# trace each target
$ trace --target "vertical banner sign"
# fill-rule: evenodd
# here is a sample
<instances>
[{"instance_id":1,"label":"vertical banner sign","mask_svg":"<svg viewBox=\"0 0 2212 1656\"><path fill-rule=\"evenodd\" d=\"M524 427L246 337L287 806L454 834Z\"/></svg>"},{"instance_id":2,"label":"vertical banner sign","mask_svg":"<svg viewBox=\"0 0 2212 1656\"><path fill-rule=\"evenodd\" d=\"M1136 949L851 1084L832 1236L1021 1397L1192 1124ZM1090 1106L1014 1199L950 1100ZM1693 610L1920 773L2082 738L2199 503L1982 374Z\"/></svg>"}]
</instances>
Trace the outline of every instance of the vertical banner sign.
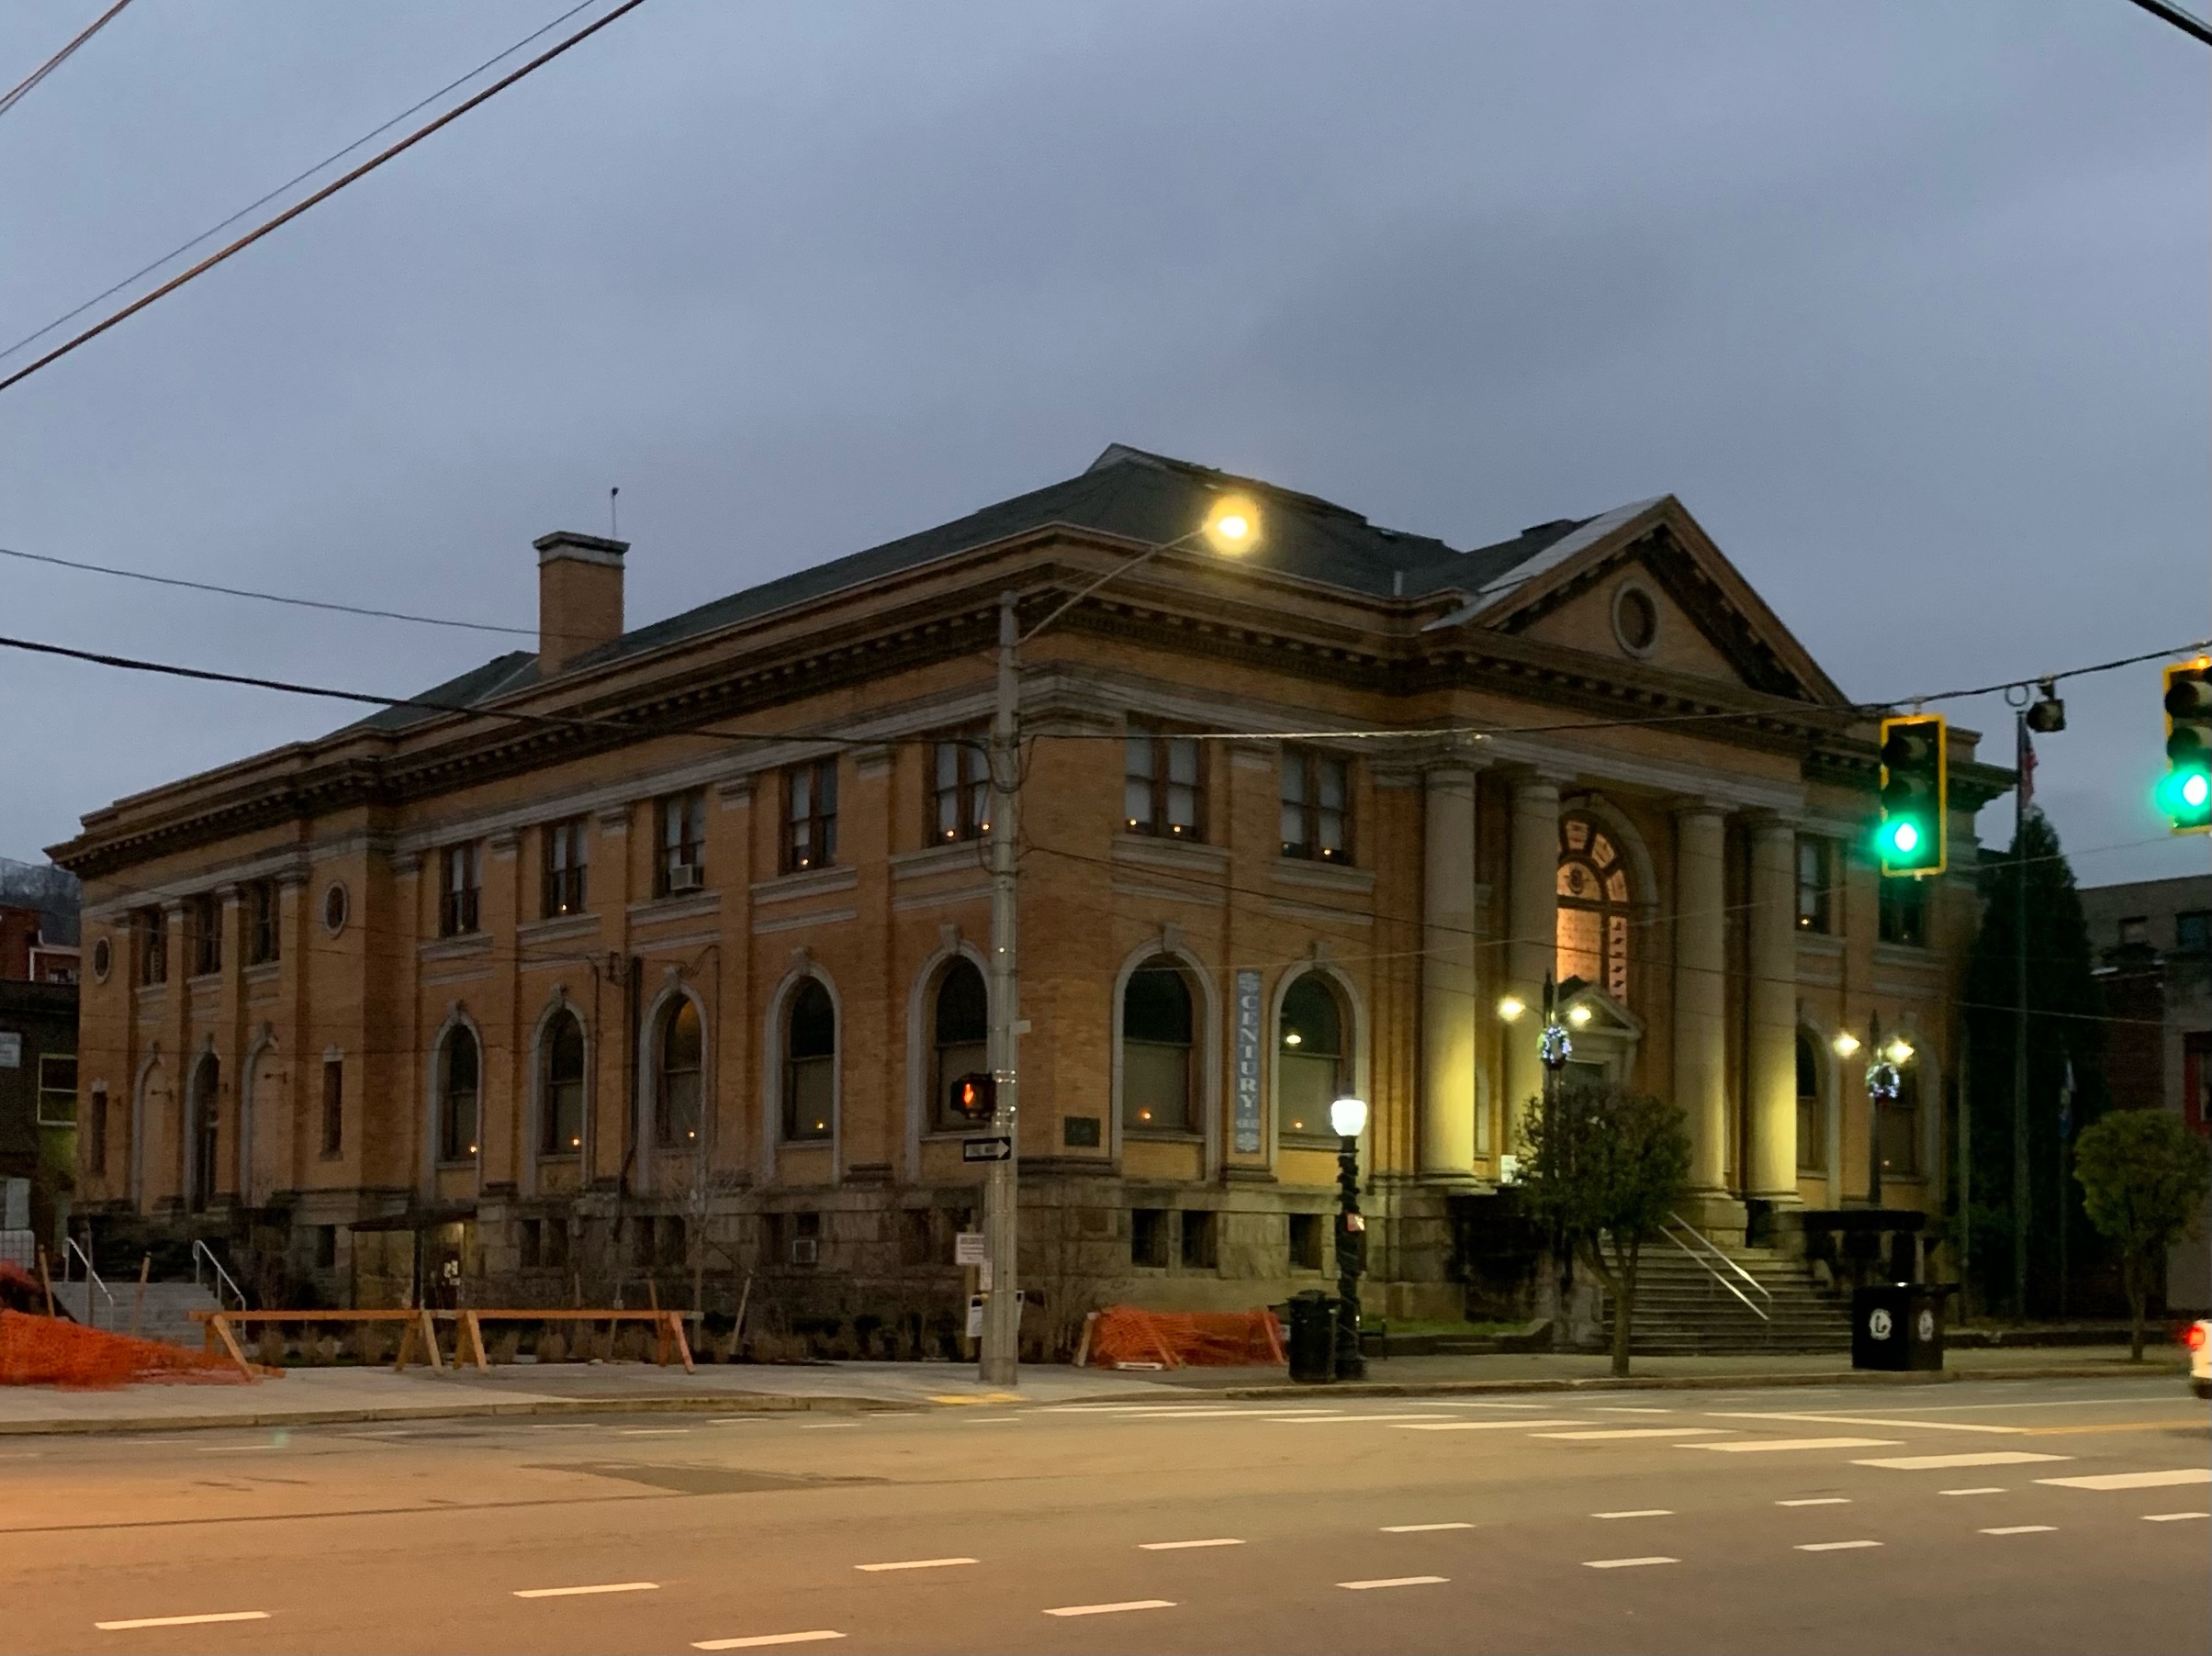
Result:
<instances>
[{"instance_id":1,"label":"vertical banner sign","mask_svg":"<svg viewBox=\"0 0 2212 1656\"><path fill-rule=\"evenodd\" d=\"M1234 976L1234 1093L1232 1116L1234 1150L1241 1154L1257 1154L1262 1148L1261 1059L1262 990L1259 970L1239 969Z\"/></svg>"}]
</instances>

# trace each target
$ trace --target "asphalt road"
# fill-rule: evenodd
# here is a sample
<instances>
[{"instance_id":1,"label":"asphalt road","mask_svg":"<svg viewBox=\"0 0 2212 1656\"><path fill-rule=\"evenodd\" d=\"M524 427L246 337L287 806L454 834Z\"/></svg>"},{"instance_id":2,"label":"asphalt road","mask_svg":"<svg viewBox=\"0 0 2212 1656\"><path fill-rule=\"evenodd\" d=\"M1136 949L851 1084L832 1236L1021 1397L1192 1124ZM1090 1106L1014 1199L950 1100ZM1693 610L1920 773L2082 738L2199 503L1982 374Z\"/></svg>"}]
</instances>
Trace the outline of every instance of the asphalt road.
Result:
<instances>
[{"instance_id":1,"label":"asphalt road","mask_svg":"<svg viewBox=\"0 0 2212 1656\"><path fill-rule=\"evenodd\" d=\"M1588 1394L1554 1401L1373 1399L1125 1406L990 1404L871 1416L667 1416L0 1441L0 1650L178 1651L841 1650L938 1651L2204 1651L2212 1647L2212 1459L2206 1408L2166 1375L2122 1381Z\"/></svg>"}]
</instances>

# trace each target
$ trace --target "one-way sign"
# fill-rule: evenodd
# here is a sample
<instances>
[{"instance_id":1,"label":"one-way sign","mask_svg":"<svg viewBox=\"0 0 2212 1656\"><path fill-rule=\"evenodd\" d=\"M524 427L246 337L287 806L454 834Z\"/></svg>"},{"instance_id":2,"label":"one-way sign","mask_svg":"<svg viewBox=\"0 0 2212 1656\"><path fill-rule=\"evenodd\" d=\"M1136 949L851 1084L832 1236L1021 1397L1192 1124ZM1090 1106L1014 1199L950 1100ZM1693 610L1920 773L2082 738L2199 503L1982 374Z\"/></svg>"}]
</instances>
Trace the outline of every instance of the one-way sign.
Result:
<instances>
[{"instance_id":1,"label":"one-way sign","mask_svg":"<svg viewBox=\"0 0 2212 1656\"><path fill-rule=\"evenodd\" d=\"M991 1162L1010 1160L1014 1155L1011 1136L994 1136L984 1137L968 1138L962 1142L962 1162Z\"/></svg>"}]
</instances>

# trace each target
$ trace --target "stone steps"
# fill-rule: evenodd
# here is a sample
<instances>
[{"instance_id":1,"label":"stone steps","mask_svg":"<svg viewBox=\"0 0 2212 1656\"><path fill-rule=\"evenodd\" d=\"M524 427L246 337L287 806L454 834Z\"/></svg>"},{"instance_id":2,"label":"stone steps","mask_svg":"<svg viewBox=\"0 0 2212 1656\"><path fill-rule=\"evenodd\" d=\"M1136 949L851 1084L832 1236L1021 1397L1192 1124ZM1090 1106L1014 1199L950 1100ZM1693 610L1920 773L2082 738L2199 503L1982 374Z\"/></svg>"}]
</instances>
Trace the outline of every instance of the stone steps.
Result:
<instances>
[{"instance_id":1,"label":"stone steps","mask_svg":"<svg viewBox=\"0 0 2212 1656\"><path fill-rule=\"evenodd\" d=\"M1851 1342L1847 1306L1818 1291L1802 1262L1777 1253L1743 1247L1720 1249L1764 1294L1727 1272L1728 1278L1752 1305L1722 1285L1701 1263L1663 1240L1656 1248L1646 1248L1639 1262L1637 1303L1630 1348L1645 1355L1736 1354L1767 1351L1847 1351ZM1609 1300L1602 1318L1606 1337L1611 1338L1611 1307Z\"/></svg>"}]
</instances>

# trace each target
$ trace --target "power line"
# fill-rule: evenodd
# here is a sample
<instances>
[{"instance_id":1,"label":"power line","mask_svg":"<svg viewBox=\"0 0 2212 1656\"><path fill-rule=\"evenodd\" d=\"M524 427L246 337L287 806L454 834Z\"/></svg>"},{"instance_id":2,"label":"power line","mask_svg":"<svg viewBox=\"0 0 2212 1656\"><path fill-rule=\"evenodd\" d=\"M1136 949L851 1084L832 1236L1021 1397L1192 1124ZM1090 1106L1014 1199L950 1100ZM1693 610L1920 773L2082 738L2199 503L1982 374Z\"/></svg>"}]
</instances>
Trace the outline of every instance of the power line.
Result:
<instances>
[{"instance_id":1,"label":"power line","mask_svg":"<svg viewBox=\"0 0 2212 1656\"><path fill-rule=\"evenodd\" d=\"M105 332L250 246L530 74L642 4L644 0L624 0L615 9L570 36L450 110L211 255L0 381L0 391L4 391Z\"/></svg>"},{"instance_id":2,"label":"power line","mask_svg":"<svg viewBox=\"0 0 2212 1656\"><path fill-rule=\"evenodd\" d=\"M116 0L113 5L29 75L0 97L0 116L4 116L32 89L96 34L129 4L131 0Z\"/></svg>"},{"instance_id":3,"label":"power line","mask_svg":"<svg viewBox=\"0 0 2212 1656\"><path fill-rule=\"evenodd\" d=\"M2165 0L2130 0L2139 8L2176 28L2204 44L2212 45L2212 28Z\"/></svg>"},{"instance_id":4,"label":"power line","mask_svg":"<svg viewBox=\"0 0 2212 1656\"><path fill-rule=\"evenodd\" d=\"M79 305L0 351L1 362L208 240L466 83L597 2L583 0L578 5L338 151L299 173L217 224L166 252Z\"/></svg>"},{"instance_id":5,"label":"power line","mask_svg":"<svg viewBox=\"0 0 2212 1656\"><path fill-rule=\"evenodd\" d=\"M535 638L540 635L532 629L429 616L241 588L0 547L0 556L60 567L185 589L368 618L399 621L437 627Z\"/></svg>"}]
</instances>

